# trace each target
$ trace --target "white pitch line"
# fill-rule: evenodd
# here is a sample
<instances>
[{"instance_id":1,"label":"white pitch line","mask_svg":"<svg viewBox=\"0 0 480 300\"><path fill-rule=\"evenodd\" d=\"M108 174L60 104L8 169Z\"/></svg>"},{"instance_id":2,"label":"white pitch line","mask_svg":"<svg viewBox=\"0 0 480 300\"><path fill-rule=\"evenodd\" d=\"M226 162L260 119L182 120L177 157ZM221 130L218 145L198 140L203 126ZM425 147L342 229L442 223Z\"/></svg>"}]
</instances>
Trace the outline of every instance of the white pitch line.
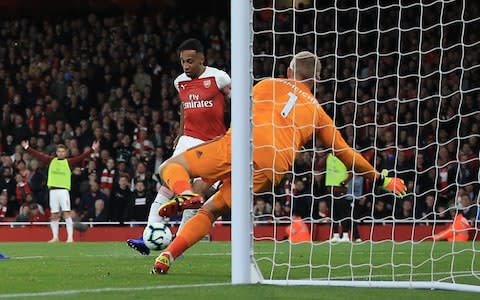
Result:
<instances>
[{"instance_id":1,"label":"white pitch line","mask_svg":"<svg viewBox=\"0 0 480 300\"><path fill-rule=\"evenodd\" d=\"M222 286L231 285L231 283L206 283L204 284L180 285L160 285L156 286L134 287L130 288L112 287L89 289L64 290L56 291L32 292L26 293L22 293L0 294L0 299L9 298L36 297L61 296L89 293L119 292L129 292L133 291L154 290L171 289L182 288L190 288L213 287L218 287Z\"/></svg>"},{"instance_id":2,"label":"white pitch line","mask_svg":"<svg viewBox=\"0 0 480 300\"><path fill-rule=\"evenodd\" d=\"M74 257L136 257L145 257L143 256L138 256L127 254L116 255L106 254L101 254L97 255L91 254L82 254ZM231 256L231 253L194 253L190 254L186 254L185 257L204 256ZM52 257L50 256L12 256L14 257L10 257L10 259L17 260L40 259L47 259ZM274 254L271 252L261 252L257 253L254 254L258 255L263 255ZM69 258L74 256L55 256L55 258Z\"/></svg>"},{"instance_id":3,"label":"white pitch line","mask_svg":"<svg viewBox=\"0 0 480 300\"><path fill-rule=\"evenodd\" d=\"M480 272L467 270L465 271L443 272L425 273L426 272L418 273L397 273L387 274L365 275L358 275L354 276L355 279L359 279L380 278L391 278L392 276L397 277L410 277L427 276L438 275L436 276L445 275L451 275L452 277L464 275L471 275L473 276L480 275ZM337 276L335 277L331 277L330 280L346 280L351 279L351 276ZM328 278L314 278L317 280L328 280Z\"/></svg>"}]
</instances>

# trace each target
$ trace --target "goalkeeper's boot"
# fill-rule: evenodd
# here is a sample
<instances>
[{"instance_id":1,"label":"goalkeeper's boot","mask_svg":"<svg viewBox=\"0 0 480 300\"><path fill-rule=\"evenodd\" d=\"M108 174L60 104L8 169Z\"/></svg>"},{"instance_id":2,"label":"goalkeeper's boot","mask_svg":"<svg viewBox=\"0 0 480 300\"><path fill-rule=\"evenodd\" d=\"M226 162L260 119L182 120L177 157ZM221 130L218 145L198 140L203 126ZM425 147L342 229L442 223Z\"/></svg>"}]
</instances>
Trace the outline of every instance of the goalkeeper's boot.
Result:
<instances>
[{"instance_id":1,"label":"goalkeeper's boot","mask_svg":"<svg viewBox=\"0 0 480 300\"><path fill-rule=\"evenodd\" d=\"M201 207L205 202L204 198L200 195L196 193L186 193L175 196L161 206L158 213L162 217L170 217L181 213L185 209L197 209Z\"/></svg>"},{"instance_id":2,"label":"goalkeeper's boot","mask_svg":"<svg viewBox=\"0 0 480 300\"><path fill-rule=\"evenodd\" d=\"M138 252L142 255L148 255L150 254L150 250L145 244L142 237L139 239L128 239L127 241L127 245Z\"/></svg>"},{"instance_id":3,"label":"goalkeeper's boot","mask_svg":"<svg viewBox=\"0 0 480 300\"><path fill-rule=\"evenodd\" d=\"M153 268L151 272L153 274L166 274L168 271L170 267L170 262L174 260L169 252L162 252L156 259Z\"/></svg>"}]
</instances>

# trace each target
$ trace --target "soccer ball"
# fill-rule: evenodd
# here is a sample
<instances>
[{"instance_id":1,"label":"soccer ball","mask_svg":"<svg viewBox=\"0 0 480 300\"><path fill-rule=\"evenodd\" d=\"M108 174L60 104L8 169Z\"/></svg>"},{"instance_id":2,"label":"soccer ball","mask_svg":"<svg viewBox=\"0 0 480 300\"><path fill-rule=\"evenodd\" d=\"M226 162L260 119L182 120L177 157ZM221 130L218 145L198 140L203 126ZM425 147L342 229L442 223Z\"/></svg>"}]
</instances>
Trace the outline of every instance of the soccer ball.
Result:
<instances>
[{"instance_id":1,"label":"soccer ball","mask_svg":"<svg viewBox=\"0 0 480 300\"><path fill-rule=\"evenodd\" d=\"M149 249L154 250L162 250L166 248L170 243L172 239L172 234L168 226L162 223L153 223L147 225L144 230L143 235L143 239L145 244Z\"/></svg>"}]
</instances>

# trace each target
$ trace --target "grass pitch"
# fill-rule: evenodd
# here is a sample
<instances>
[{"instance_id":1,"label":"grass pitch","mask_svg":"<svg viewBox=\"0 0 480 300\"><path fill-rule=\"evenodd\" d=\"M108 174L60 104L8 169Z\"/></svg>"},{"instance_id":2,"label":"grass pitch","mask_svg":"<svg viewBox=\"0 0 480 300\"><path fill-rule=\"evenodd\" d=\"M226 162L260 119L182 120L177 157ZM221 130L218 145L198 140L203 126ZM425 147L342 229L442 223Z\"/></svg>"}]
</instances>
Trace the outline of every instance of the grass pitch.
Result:
<instances>
[{"instance_id":1,"label":"grass pitch","mask_svg":"<svg viewBox=\"0 0 480 300\"><path fill-rule=\"evenodd\" d=\"M308 286L230 285L230 243L202 242L187 251L184 258L175 261L168 276L156 276L149 273L156 255L141 256L122 243L92 243L80 242L71 244L23 243L0 243L0 252L11 257L7 260L0 260L0 299L196 299L319 299L457 299L478 299L480 294L451 291L403 289L378 289ZM332 245L328 244L290 245L286 243L275 244L263 242L256 244L256 254L265 279L278 279L287 277L291 279L316 278L321 279L392 280L409 280L411 276L418 280L441 280L480 285L480 260L478 251L480 244L423 243L414 245L385 243L373 244L369 243ZM293 267L288 269L287 262ZM358 266L351 268L351 263Z\"/></svg>"}]
</instances>

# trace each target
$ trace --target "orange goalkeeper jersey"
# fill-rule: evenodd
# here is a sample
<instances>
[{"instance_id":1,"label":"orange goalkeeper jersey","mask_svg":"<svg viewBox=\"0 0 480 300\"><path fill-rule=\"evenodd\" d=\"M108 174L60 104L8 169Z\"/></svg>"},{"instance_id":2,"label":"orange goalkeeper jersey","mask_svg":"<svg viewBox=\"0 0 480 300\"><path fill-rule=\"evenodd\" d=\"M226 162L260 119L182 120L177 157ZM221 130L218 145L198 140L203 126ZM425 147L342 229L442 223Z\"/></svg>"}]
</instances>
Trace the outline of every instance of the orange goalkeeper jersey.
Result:
<instances>
[{"instance_id":1,"label":"orange goalkeeper jersey","mask_svg":"<svg viewBox=\"0 0 480 300\"><path fill-rule=\"evenodd\" d=\"M335 127L332 120L326 113L305 84L293 80L283 79L265 79L253 87L253 140L254 148L253 153L256 171L264 170L267 174L273 172L280 173L290 170L298 150L313 137L314 132L324 146L332 149L335 155L349 168L372 179L377 175L373 166L361 155L349 146ZM274 182L278 182L279 178L269 178Z\"/></svg>"}]
</instances>

